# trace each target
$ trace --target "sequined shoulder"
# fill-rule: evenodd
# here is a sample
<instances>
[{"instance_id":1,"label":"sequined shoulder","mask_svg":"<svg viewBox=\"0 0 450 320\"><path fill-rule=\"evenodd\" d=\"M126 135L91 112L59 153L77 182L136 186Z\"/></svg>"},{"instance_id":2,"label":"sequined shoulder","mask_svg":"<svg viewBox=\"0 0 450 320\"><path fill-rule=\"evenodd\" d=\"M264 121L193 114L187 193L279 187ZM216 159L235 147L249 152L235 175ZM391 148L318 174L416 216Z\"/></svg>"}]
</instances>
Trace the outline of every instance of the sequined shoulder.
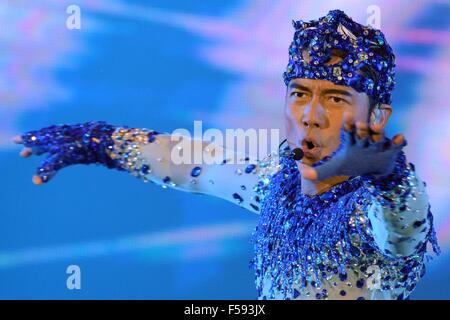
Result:
<instances>
[{"instance_id":1,"label":"sequined shoulder","mask_svg":"<svg viewBox=\"0 0 450 320\"><path fill-rule=\"evenodd\" d=\"M276 152L272 152L262 159L263 160L258 161L257 172L258 181L253 190L258 194L260 198L264 198L270 182L272 177L279 171L281 167L280 160L280 155Z\"/></svg>"}]
</instances>

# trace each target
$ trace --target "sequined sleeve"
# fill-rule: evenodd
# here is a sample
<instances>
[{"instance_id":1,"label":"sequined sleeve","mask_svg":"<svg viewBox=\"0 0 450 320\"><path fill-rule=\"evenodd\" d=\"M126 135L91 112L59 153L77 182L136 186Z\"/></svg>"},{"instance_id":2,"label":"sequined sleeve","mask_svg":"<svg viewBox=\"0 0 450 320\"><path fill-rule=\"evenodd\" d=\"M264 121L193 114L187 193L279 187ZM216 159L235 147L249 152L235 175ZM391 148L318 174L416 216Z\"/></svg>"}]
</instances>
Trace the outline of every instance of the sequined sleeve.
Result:
<instances>
[{"instance_id":1,"label":"sequined sleeve","mask_svg":"<svg viewBox=\"0 0 450 320\"><path fill-rule=\"evenodd\" d=\"M271 154L259 161L207 141L198 140L185 136L182 141L173 140L171 135L167 133L158 133L154 130L127 128L117 128L113 135L114 146L109 152L110 157L120 162L122 168L146 182L151 182L166 188L170 188L200 194L205 194L225 199L253 212L259 213L261 201L269 181L270 174L276 167L278 158ZM188 161L181 160L184 156L186 151L190 156Z\"/></svg>"},{"instance_id":2,"label":"sequined sleeve","mask_svg":"<svg viewBox=\"0 0 450 320\"><path fill-rule=\"evenodd\" d=\"M254 190L261 201L265 199L269 186L269 184L273 176L281 169L280 158L278 152L274 152L269 154L264 158L258 162L258 167L257 174L258 180Z\"/></svg>"},{"instance_id":3,"label":"sequined sleeve","mask_svg":"<svg viewBox=\"0 0 450 320\"><path fill-rule=\"evenodd\" d=\"M404 154L402 151L397 160L394 172L388 176L376 178L370 177L365 180L367 186L374 199L368 211L368 215L373 237L379 249L387 255L396 257L407 256L426 251L427 243L430 241L436 254L440 251L437 243L435 231L433 225L433 216L431 212L431 208L426 190L426 185L419 177L416 172L413 164L407 162Z\"/></svg>"}]
</instances>

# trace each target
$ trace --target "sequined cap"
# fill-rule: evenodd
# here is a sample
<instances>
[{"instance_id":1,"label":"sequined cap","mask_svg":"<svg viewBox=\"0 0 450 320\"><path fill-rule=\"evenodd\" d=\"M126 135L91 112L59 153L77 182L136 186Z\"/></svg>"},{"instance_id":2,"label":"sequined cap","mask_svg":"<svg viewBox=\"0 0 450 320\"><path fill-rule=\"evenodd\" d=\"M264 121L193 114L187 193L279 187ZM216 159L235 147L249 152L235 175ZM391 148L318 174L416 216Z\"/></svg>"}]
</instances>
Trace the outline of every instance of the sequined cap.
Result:
<instances>
[{"instance_id":1,"label":"sequined cap","mask_svg":"<svg viewBox=\"0 0 450 320\"><path fill-rule=\"evenodd\" d=\"M328 80L338 85L350 86L359 92L364 92L378 102L391 104L391 93L395 85L395 56L392 49L387 42L382 32L369 26L364 26L355 22L341 10L332 10L326 16L307 22L301 20L292 22L295 29L294 37L289 49L289 62L283 76L285 84L288 85L290 80L294 78L302 78ZM333 54L343 58L340 62L333 64L327 64ZM309 55L309 59L305 56L305 52Z\"/></svg>"}]
</instances>

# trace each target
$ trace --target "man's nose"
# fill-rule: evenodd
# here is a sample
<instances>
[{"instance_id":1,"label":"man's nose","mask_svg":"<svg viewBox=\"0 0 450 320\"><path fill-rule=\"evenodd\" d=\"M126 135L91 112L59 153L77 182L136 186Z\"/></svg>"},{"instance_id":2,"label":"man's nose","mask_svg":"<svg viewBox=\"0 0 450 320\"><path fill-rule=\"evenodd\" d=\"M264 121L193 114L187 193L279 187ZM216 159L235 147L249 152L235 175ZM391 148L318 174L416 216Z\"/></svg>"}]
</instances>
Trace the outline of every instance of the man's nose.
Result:
<instances>
[{"instance_id":1,"label":"man's nose","mask_svg":"<svg viewBox=\"0 0 450 320\"><path fill-rule=\"evenodd\" d=\"M303 115L301 121L303 126L307 128L325 128L327 124L326 114L325 110L321 104L317 99L313 99L304 109Z\"/></svg>"}]
</instances>

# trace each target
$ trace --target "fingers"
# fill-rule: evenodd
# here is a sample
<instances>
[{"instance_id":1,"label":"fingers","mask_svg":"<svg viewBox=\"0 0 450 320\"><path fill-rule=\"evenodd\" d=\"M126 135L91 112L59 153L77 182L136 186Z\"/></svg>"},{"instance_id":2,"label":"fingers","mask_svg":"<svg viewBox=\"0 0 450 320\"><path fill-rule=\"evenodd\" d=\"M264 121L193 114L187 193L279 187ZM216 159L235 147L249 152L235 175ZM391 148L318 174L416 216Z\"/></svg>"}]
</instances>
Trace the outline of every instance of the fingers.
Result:
<instances>
[{"instance_id":1,"label":"fingers","mask_svg":"<svg viewBox=\"0 0 450 320\"><path fill-rule=\"evenodd\" d=\"M342 127L344 135L344 140L353 145L356 141L355 132L356 134L356 128L354 123L354 119L353 115L347 112L343 115Z\"/></svg>"},{"instance_id":2,"label":"fingers","mask_svg":"<svg viewBox=\"0 0 450 320\"><path fill-rule=\"evenodd\" d=\"M22 144L23 142L22 136L18 135L16 136L14 136L12 140L13 140L14 143L18 144Z\"/></svg>"},{"instance_id":3,"label":"fingers","mask_svg":"<svg viewBox=\"0 0 450 320\"><path fill-rule=\"evenodd\" d=\"M391 139L389 139L383 136L383 140L378 141L373 143L371 143L370 148L381 151L399 150L401 149L408 144L403 134L397 134Z\"/></svg>"},{"instance_id":4,"label":"fingers","mask_svg":"<svg viewBox=\"0 0 450 320\"><path fill-rule=\"evenodd\" d=\"M22 149L20 153L20 156L25 158L29 157L32 153L32 148L26 147Z\"/></svg>"},{"instance_id":5,"label":"fingers","mask_svg":"<svg viewBox=\"0 0 450 320\"><path fill-rule=\"evenodd\" d=\"M355 124L356 128L357 143L360 147L364 147L363 148L368 146L369 131L369 127L368 123L359 121Z\"/></svg>"},{"instance_id":6,"label":"fingers","mask_svg":"<svg viewBox=\"0 0 450 320\"><path fill-rule=\"evenodd\" d=\"M404 140L404 138L403 134L397 134L392 138L392 142L397 145L401 144Z\"/></svg>"},{"instance_id":7,"label":"fingers","mask_svg":"<svg viewBox=\"0 0 450 320\"><path fill-rule=\"evenodd\" d=\"M353 115L347 112L345 114L344 112L343 122L343 126L345 131L350 132L354 130L355 128L354 119Z\"/></svg>"},{"instance_id":8,"label":"fingers","mask_svg":"<svg viewBox=\"0 0 450 320\"><path fill-rule=\"evenodd\" d=\"M343 118L342 124L345 131L350 132L354 131L357 135L357 137L361 139L369 137L375 142L380 141L383 137L383 127L379 124L374 124L370 125L366 122L360 121L355 121L354 117L350 112L345 112Z\"/></svg>"},{"instance_id":9,"label":"fingers","mask_svg":"<svg viewBox=\"0 0 450 320\"><path fill-rule=\"evenodd\" d=\"M33 154L34 155L40 155L49 151L52 147L52 146L64 144L68 138L66 135L61 134L56 131L66 129L70 126L51 126L39 130L35 130L29 131L21 135L17 135L12 138L12 141L17 144L21 144L25 147L19 152L20 156L24 157L28 157Z\"/></svg>"},{"instance_id":10,"label":"fingers","mask_svg":"<svg viewBox=\"0 0 450 320\"><path fill-rule=\"evenodd\" d=\"M33 177L33 183L39 184L46 183L54 177L58 171L68 166L79 163L91 163L87 159L83 149L75 143L70 144L66 144L61 146L54 147L49 150L49 156L42 162L41 166L38 167L36 175L38 177ZM34 154L34 148L33 151Z\"/></svg>"},{"instance_id":11,"label":"fingers","mask_svg":"<svg viewBox=\"0 0 450 320\"><path fill-rule=\"evenodd\" d=\"M25 158L29 157L31 155L40 155L47 152L52 150L47 150L47 148L41 147L25 147L20 151L19 155Z\"/></svg>"},{"instance_id":12,"label":"fingers","mask_svg":"<svg viewBox=\"0 0 450 320\"><path fill-rule=\"evenodd\" d=\"M74 138L78 133L77 128L81 125L51 125L53 126L46 127L36 130L29 131L23 134L20 139L18 137L16 141L19 141L27 147L47 147L51 145L55 145L73 142Z\"/></svg>"},{"instance_id":13,"label":"fingers","mask_svg":"<svg viewBox=\"0 0 450 320\"><path fill-rule=\"evenodd\" d=\"M343 119L343 127L346 132L350 135L351 139L351 143L354 144L359 138L359 143L367 147L369 139L372 142L378 142L384 140L384 131L383 127L379 124L375 124L369 125L369 123L362 121L355 121L353 115L349 113L345 113Z\"/></svg>"},{"instance_id":14,"label":"fingers","mask_svg":"<svg viewBox=\"0 0 450 320\"><path fill-rule=\"evenodd\" d=\"M43 184L43 181L40 176L36 175L35 174L32 178L33 183L37 185L39 185Z\"/></svg>"},{"instance_id":15,"label":"fingers","mask_svg":"<svg viewBox=\"0 0 450 320\"><path fill-rule=\"evenodd\" d=\"M378 142L384 139L384 132L383 127L379 124L372 124L370 127L370 131L371 141L376 142Z\"/></svg>"},{"instance_id":16,"label":"fingers","mask_svg":"<svg viewBox=\"0 0 450 320\"><path fill-rule=\"evenodd\" d=\"M403 147L407 145L407 142L403 134L396 134L392 139L393 144L398 147Z\"/></svg>"},{"instance_id":17,"label":"fingers","mask_svg":"<svg viewBox=\"0 0 450 320\"><path fill-rule=\"evenodd\" d=\"M366 139L369 135L369 128L368 124L364 122L359 121L355 123L356 129L356 133L358 138L361 139Z\"/></svg>"},{"instance_id":18,"label":"fingers","mask_svg":"<svg viewBox=\"0 0 450 320\"><path fill-rule=\"evenodd\" d=\"M38 185L45 183L52 179L59 170L69 165L69 163L63 162L64 154L53 154L46 158L38 168L35 176L33 176L33 182Z\"/></svg>"},{"instance_id":19,"label":"fingers","mask_svg":"<svg viewBox=\"0 0 450 320\"><path fill-rule=\"evenodd\" d=\"M42 140L41 136L38 131L28 131L21 136L21 144L22 144L27 147L33 147L38 145L42 145L44 144Z\"/></svg>"}]
</instances>

